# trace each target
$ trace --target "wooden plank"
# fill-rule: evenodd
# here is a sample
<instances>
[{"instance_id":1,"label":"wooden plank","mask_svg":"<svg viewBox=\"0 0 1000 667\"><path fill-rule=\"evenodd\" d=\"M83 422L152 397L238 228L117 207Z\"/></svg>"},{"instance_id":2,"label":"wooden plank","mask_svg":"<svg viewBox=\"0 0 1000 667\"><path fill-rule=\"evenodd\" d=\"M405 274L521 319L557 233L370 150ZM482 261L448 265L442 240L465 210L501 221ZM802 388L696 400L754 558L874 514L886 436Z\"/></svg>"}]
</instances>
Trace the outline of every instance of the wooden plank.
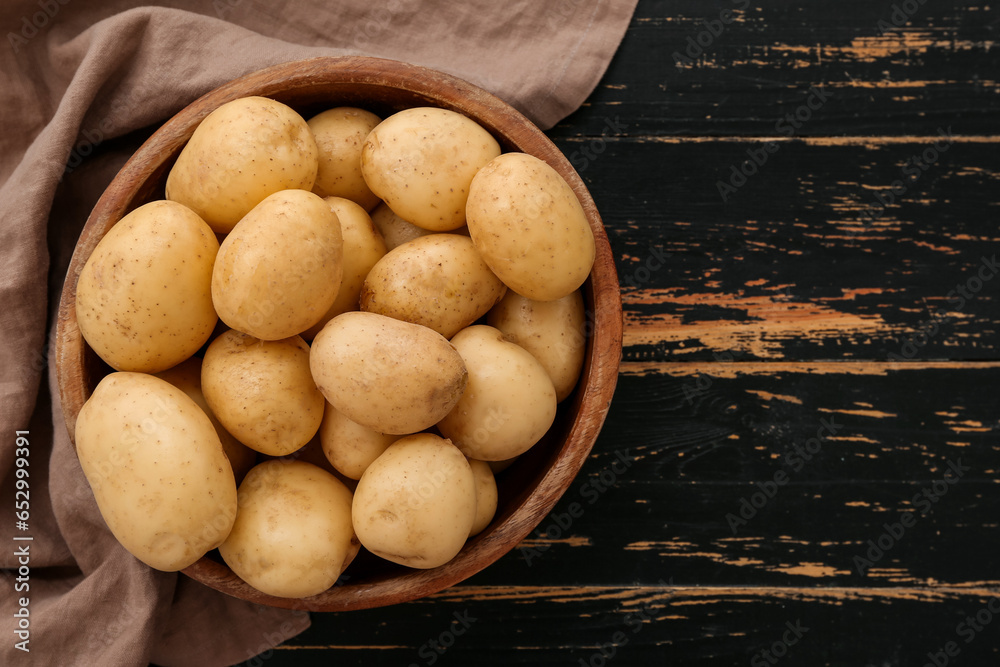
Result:
<instances>
[{"instance_id":1,"label":"wooden plank","mask_svg":"<svg viewBox=\"0 0 1000 667\"><path fill-rule=\"evenodd\" d=\"M626 365L606 425L590 459L553 512L518 549L479 575L481 581L498 585L540 581L554 584L651 582L669 571L680 583L885 586L940 582L1000 586L992 554L1000 547L1000 425L993 398L1000 392L1000 363L881 364L828 362L821 364L738 363ZM867 553L881 538L884 548Z\"/></svg>"},{"instance_id":2,"label":"wooden plank","mask_svg":"<svg viewBox=\"0 0 1000 667\"><path fill-rule=\"evenodd\" d=\"M608 140L582 172L604 218L622 283L626 322L626 361L710 360L725 352L746 359L996 359L1000 285L994 252L1000 241L993 213L1000 166L998 142L958 139L938 153L931 136L922 140L784 141L748 181L724 202L717 187L751 151L767 152L759 143L725 139L666 143L641 139ZM914 181L907 173L928 149L938 156ZM584 143L564 140L559 147L573 160L575 151ZM905 180L906 193L893 194L891 188Z\"/></svg>"},{"instance_id":3,"label":"wooden plank","mask_svg":"<svg viewBox=\"0 0 1000 667\"><path fill-rule=\"evenodd\" d=\"M390 608L343 614L313 614L313 627L266 656L266 665L496 665L633 665L690 664L699 665L736 664L767 665L777 663L793 665L921 665L951 642L956 664L993 664L1000 650L994 637L1000 602L992 589L938 587L929 589L687 587L667 585L646 586L526 586L520 587L458 586L431 598ZM771 650L772 662L762 652Z\"/></svg>"},{"instance_id":4,"label":"wooden plank","mask_svg":"<svg viewBox=\"0 0 1000 667\"><path fill-rule=\"evenodd\" d=\"M824 6L806 7L788 0L758 4L744 0L641 0L625 37L604 78L584 107L554 128L555 136L597 136L617 133L605 118L623 120L629 135L776 135L792 130L796 136L853 134L870 135L932 134L941 123L962 125L966 134L993 134L1000 105L1000 52L995 48L1000 9L995 3L950 1L848 0ZM798 127L778 123L801 107L810 88L819 84L832 98ZM721 24L720 15L731 9L731 23Z\"/></svg>"}]
</instances>

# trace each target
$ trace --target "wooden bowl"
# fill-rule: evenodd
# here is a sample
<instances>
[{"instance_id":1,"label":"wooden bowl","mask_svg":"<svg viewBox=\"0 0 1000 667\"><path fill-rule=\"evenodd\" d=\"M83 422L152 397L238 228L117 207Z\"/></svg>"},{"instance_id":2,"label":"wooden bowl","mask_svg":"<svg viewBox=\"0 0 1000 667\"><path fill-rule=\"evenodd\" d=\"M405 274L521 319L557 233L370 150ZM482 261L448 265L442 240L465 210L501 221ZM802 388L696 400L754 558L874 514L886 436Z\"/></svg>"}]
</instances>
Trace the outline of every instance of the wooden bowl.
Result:
<instances>
[{"instance_id":1,"label":"wooden bowl","mask_svg":"<svg viewBox=\"0 0 1000 667\"><path fill-rule=\"evenodd\" d=\"M464 580L510 551L546 517L586 460L605 419L615 387L621 354L622 318L620 293L614 262L600 216L585 185L558 148L524 116L493 95L446 74L393 61L362 57L318 58L276 66L234 80L201 97L166 122L134 154L103 193L90 216L75 249L62 294L57 324L56 369L63 411L71 440L79 411L102 377L111 371L82 339L76 322L75 299L79 273L103 235L128 212L149 201L164 198L164 185L169 169L201 120L223 103L246 96L267 96L290 106L306 117L335 106L358 106L383 116L413 106L434 106L454 110L472 118L493 134L505 151L523 151L546 161L568 181L581 201L597 241L596 263L585 285L588 338L584 371L574 394L560 405L556 421L547 436L498 476L499 506L491 526L470 540L453 560L437 569L413 570L384 561L362 550L336 586L318 595L301 600L278 598L260 593L238 578L213 551L183 572L192 578L226 594L269 606L322 611L339 611L377 607L420 598Z\"/></svg>"}]
</instances>

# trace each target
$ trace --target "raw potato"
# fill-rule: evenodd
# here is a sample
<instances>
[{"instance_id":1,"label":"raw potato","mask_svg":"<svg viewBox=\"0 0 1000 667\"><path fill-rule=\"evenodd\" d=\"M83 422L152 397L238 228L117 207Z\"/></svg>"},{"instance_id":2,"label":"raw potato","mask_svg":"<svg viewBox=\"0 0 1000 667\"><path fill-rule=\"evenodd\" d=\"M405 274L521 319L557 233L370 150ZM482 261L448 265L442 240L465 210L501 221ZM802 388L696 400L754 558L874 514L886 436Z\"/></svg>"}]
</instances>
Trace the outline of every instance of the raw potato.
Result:
<instances>
[{"instance_id":1,"label":"raw potato","mask_svg":"<svg viewBox=\"0 0 1000 667\"><path fill-rule=\"evenodd\" d=\"M76 311L80 332L92 349L114 369L154 373L171 367L194 354L210 337L218 319L211 299L211 277L219 245L211 229L191 210L175 202L155 201L139 207L122 218L100 241L82 269L77 286Z\"/></svg>"},{"instance_id":2,"label":"raw potato","mask_svg":"<svg viewBox=\"0 0 1000 667\"><path fill-rule=\"evenodd\" d=\"M332 586L359 550L351 519L352 495L349 489L331 474L307 462L274 460L259 464L251 470L239 488L239 513L231 532L219 548L221 556L239 577L261 592L282 598L300 598L318 594Z\"/></svg>"},{"instance_id":3,"label":"raw potato","mask_svg":"<svg viewBox=\"0 0 1000 667\"><path fill-rule=\"evenodd\" d=\"M320 320L302 335L308 340L313 339L326 323L335 316L349 311L358 310L361 291L366 277L372 268L387 252L385 244L368 214L362 207L350 200L338 197L328 197L324 199L340 220L343 242L343 276L337 297L332 306Z\"/></svg>"},{"instance_id":4,"label":"raw potato","mask_svg":"<svg viewBox=\"0 0 1000 667\"><path fill-rule=\"evenodd\" d=\"M507 289L484 262L468 237L452 234L434 234L415 239L391 251L378 261L368 274L361 292L360 306L362 311L373 312L429 327L448 339L487 313L504 295Z\"/></svg>"},{"instance_id":5,"label":"raw potato","mask_svg":"<svg viewBox=\"0 0 1000 667\"><path fill-rule=\"evenodd\" d=\"M166 182L166 198L186 205L196 212L218 233L226 234L253 208L272 193L287 189L311 190L319 165L317 145L306 121L287 105L262 97L246 97L226 103L208 115L198 126L171 169Z\"/></svg>"},{"instance_id":6,"label":"raw potato","mask_svg":"<svg viewBox=\"0 0 1000 667\"><path fill-rule=\"evenodd\" d=\"M363 546L377 556L408 567L426 569L443 565L457 555L468 538L476 517L476 481L468 461L452 443L433 434L423 433L402 438L394 443L367 468L355 492L352 516L358 538Z\"/></svg>"},{"instance_id":7,"label":"raw potato","mask_svg":"<svg viewBox=\"0 0 1000 667\"><path fill-rule=\"evenodd\" d=\"M221 320L230 327L264 340L277 340L300 334L318 322L336 301L343 275L343 242L340 222L328 203L316 195L302 190L285 190L269 196L248 213L225 239L219 250L211 282L212 297Z\"/></svg>"},{"instance_id":8,"label":"raw potato","mask_svg":"<svg viewBox=\"0 0 1000 667\"><path fill-rule=\"evenodd\" d=\"M191 358L167 370L156 374L157 377L166 381L180 389L193 400L206 414L212 422L228 459L233 469L236 483L240 483L247 473L256 464L256 452L240 442L224 428L208 405L201 388L201 376L202 360L198 357Z\"/></svg>"},{"instance_id":9,"label":"raw potato","mask_svg":"<svg viewBox=\"0 0 1000 667\"><path fill-rule=\"evenodd\" d=\"M500 145L486 130L470 119L456 112L438 108L418 107L401 111L385 119L366 138L361 157L362 173L371 190L402 218L420 227L434 231L450 231L465 225L466 207L470 184L477 171L500 153Z\"/></svg>"},{"instance_id":10,"label":"raw potato","mask_svg":"<svg viewBox=\"0 0 1000 667\"><path fill-rule=\"evenodd\" d=\"M302 447L317 433L323 417L324 399L312 379L309 366L310 348L300 336L294 336L280 341L263 341L230 329L216 338L206 350L202 368L202 390L209 406L226 429L247 446L261 453L277 456L288 454Z\"/></svg>"},{"instance_id":11,"label":"raw potato","mask_svg":"<svg viewBox=\"0 0 1000 667\"><path fill-rule=\"evenodd\" d=\"M550 429L556 414L556 396L554 387L545 370L531 354L519 346L507 341L499 330L485 325L475 325L462 330L451 340L467 366L469 378L466 390L457 405L437 424L441 434L452 441L469 458L490 461L504 460L520 455L536 443Z\"/></svg>"},{"instance_id":12,"label":"raw potato","mask_svg":"<svg viewBox=\"0 0 1000 667\"><path fill-rule=\"evenodd\" d=\"M451 410L463 393L468 377L462 358L448 340L429 328L366 312L347 312L331 320L316 337L311 348L310 362L313 378L326 400L352 420L381 433L399 435L416 433L432 426Z\"/></svg>"},{"instance_id":13,"label":"raw potato","mask_svg":"<svg viewBox=\"0 0 1000 667\"><path fill-rule=\"evenodd\" d=\"M497 508L498 498L498 491L493 471L488 463L480 460L470 459L469 463L474 475L476 483L476 494L477 504L476 517L470 533L470 537L476 535L483 531L493 519Z\"/></svg>"},{"instance_id":14,"label":"raw potato","mask_svg":"<svg viewBox=\"0 0 1000 667\"><path fill-rule=\"evenodd\" d=\"M76 450L84 473L93 491L102 515L117 540L138 559L157 570L176 571L187 567L223 542L230 531L237 513L236 482L212 422L190 397L164 380L143 373L117 372L103 378L79 413L75 429Z\"/></svg>"},{"instance_id":15,"label":"raw potato","mask_svg":"<svg viewBox=\"0 0 1000 667\"><path fill-rule=\"evenodd\" d=\"M477 173L471 184L467 209L469 230L474 243L488 265L510 289L526 297L541 301L556 300L579 288L589 275L595 259L595 240L586 215L573 190L553 168L538 158L522 153L507 153L494 159Z\"/></svg>"},{"instance_id":16,"label":"raw potato","mask_svg":"<svg viewBox=\"0 0 1000 667\"><path fill-rule=\"evenodd\" d=\"M372 222L379 231L385 243L388 252L412 239L436 233L412 224L400 217L383 202L376 206L371 215Z\"/></svg>"},{"instance_id":17,"label":"raw potato","mask_svg":"<svg viewBox=\"0 0 1000 667\"><path fill-rule=\"evenodd\" d=\"M339 107L322 112L309 120L308 125L316 142L319 158L318 171L312 191L322 197L334 196L348 199L358 204L367 211L371 211L380 201L367 185L361 171L361 153L366 137L382 120L374 114L361 109L350 107Z\"/></svg>"},{"instance_id":18,"label":"raw potato","mask_svg":"<svg viewBox=\"0 0 1000 667\"><path fill-rule=\"evenodd\" d=\"M394 442L399 439L400 435L390 435L381 433L351 420L327 402L319 434L322 450L329 463L341 474L351 479L359 480L368 466Z\"/></svg>"},{"instance_id":19,"label":"raw potato","mask_svg":"<svg viewBox=\"0 0 1000 667\"><path fill-rule=\"evenodd\" d=\"M529 351L544 367L555 387L558 401L562 401L569 396L578 380L583 366L586 345L584 301L582 293L578 290L557 300L544 302L531 300L511 291L489 312L487 323L503 332L507 339Z\"/></svg>"}]
</instances>

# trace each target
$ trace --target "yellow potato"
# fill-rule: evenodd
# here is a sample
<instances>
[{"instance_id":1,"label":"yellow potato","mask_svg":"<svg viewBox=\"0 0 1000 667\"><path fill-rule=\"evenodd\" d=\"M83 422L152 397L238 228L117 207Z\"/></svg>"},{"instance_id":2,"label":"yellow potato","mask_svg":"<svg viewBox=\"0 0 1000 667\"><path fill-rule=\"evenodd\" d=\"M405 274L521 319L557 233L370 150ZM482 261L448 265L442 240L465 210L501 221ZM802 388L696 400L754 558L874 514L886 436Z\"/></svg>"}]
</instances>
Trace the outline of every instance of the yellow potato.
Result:
<instances>
[{"instance_id":1,"label":"yellow potato","mask_svg":"<svg viewBox=\"0 0 1000 667\"><path fill-rule=\"evenodd\" d=\"M476 517L472 528L469 536L477 535L489 525L495 514L498 502L498 491L493 471L488 463L480 460L470 459L469 464L472 469L476 483L476 496L477 504Z\"/></svg>"},{"instance_id":2,"label":"yellow potato","mask_svg":"<svg viewBox=\"0 0 1000 667\"><path fill-rule=\"evenodd\" d=\"M385 434L411 434L429 428L447 414L460 398L467 382L467 372L460 356L447 339L429 328L366 312L347 312L331 320L316 337L311 348L310 362L313 378L326 400L351 420Z\"/></svg>"},{"instance_id":3,"label":"yellow potato","mask_svg":"<svg viewBox=\"0 0 1000 667\"><path fill-rule=\"evenodd\" d=\"M476 516L476 481L468 461L454 445L434 434L423 433L405 437L395 442L367 468L356 489L352 513L353 523L361 544L372 553L390 561L410 567L423 569L441 566L458 554L471 532Z\"/></svg>"},{"instance_id":4,"label":"yellow potato","mask_svg":"<svg viewBox=\"0 0 1000 667\"><path fill-rule=\"evenodd\" d=\"M357 204L347 199L338 197L326 197L325 201L337 215L340 221L343 240L343 277L337 297L333 304L322 318L302 335L308 340L312 339L330 319L342 313L358 309L362 286L370 270L386 253L385 244L366 211Z\"/></svg>"},{"instance_id":5,"label":"yellow potato","mask_svg":"<svg viewBox=\"0 0 1000 667\"><path fill-rule=\"evenodd\" d=\"M486 130L470 119L456 112L438 108L418 107L401 111L383 120L366 138L361 157L362 173L370 189L402 218L420 227L435 231L450 231L465 225L466 207L470 184L477 171L500 153L500 145Z\"/></svg>"},{"instance_id":6,"label":"yellow potato","mask_svg":"<svg viewBox=\"0 0 1000 667\"><path fill-rule=\"evenodd\" d=\"M288 454L302 447L317 433L323 417L324 399L312 379L309 366L310 349L301 337L295 336L280 341L263 341L230 329L216 338L206 350L202 367L202 391L211 409L225 428L247 446L261 453L277 456Z\"/></svg>"},{"instance_id":7,"label":"yellow potato","mask_svg":"<svg viewBox=\"0 0 1000 667\"><path fill-rule=\"evenodd\" d=\"M175 202L155 201L133 210L116 223L98 244L81 271L77 287L76 308L77 320L82 336L100 357L114 369L153 373L170 368L194 354L210 337L218 319L211 298L211 277L219 245L211 229L191 210Z\"/></svg>"},{"instance_id":8,"label":"yellow potato","mask_svg":"<svg viewBox=\"0 0 1000 667\"><path fill-rule=\"evenodd\" d=\"M437 425L442 435L452 441L468 457L485 461L505 460L520 455L541 439L551 426L556 414L556 396L554 387L544 368L531 354L519 346L504 339L502 332L486 325L473 325L454 335L452 342L465 363L469 377L465 392L456 405Z\"/></svg>"},{"instance_id":9,"label":"yellow potato","mask_svg":"<svg viewBox=\"0 0 1000 667\"><path fill-rule=\"evenodd\" d=\"M521 153L507 153L494 159L477 173L470 187L467 210L469 231L476 247L492 270L509 288L526 297L541 301L556 300L579 288L589 275L595 259L595 240L584 211L573 190L553 168L538 158Z\"/></svg>"},{"instance_id":10,"label":"yellow potato","mask_svg":"<svg viewBox=\"0 0 1000 667\"><path fill-rule=\"evenodd\" d=\"M585 313L582 293L578 290L554 301L534 301L511 291L488 313L487 323L503 332L507 339L529 351L544 367L555 387L558 401L562 401L569 396L578 380L583 366L586 346Z\"/></svg>"},{"instance_id":11,"label":"yellow potato","mask_svg":"<svg viewBox=\"0 0 1000 667\"><path fill-rule=\"evenodd\" d=\"M372 222L379 231L385 243L388 252L402 244L419 237L436 233L416 226L400 217L384 202L377 205L371 214Z\"/></svg>"},{"instance_id":12,"label":"yellow potato","mask_svg":"<svg viewBox=\"0 0 1000 667\"><path fill-rule=\"evenodd\" d=\"M308 120L308 125L312 132L318 149L319 160L318 171L312 191L322 197L334 196L348 199L358 204L367 211L371 210L381 201L372 192L365 182L361 170L361 152L366 137L382 120L373 113L353 107L339 107L322 112Z\"/></svg>"},{"instance_id":13,"label":"yellow potato","mask_svg":"<svg viewBox=\"0 0 1000 667\"><path fill-rule=\"evenodd\" d=\"M201 389L201 376L202 360L198 357L191 358L167 370L156 374L157 377L166 381L180 389L193 400L206 414L211 420L232 468L237 484L242 481L246 474L256 463L256 452L240 442L222 426L208 404Z\"/></svg>"},{"instance_id":14,"label":"yellow potato","mask_svg":"<svg viewBox=\"0 0 1000 667\"><path fill-rule=\"evenodd\" d=\"M468 237L452 234L434 234L415 239L389 252L374 265L366 277L361 293L360 305L362 311L371 312L426 326L449 338L487 313L504 295L506 288L484 262Z\"/></svg>"},{"instance_id":15,"label":"yellow potato","mask_svg":"<svg viewBox=\"0 0 1000 667\"><path fill-rule=\"evenodd\" d=\"M359 550L351 519L352 492L331 474L307 462L272 460L259 464L251 470L239 488L239 512L231 532L219 548L220 555L239 577L261 592L283 598L300 598L318 594L331 587Z\"/></svg>"},{"instance_id":16,"label":"yellow potato","mask_svg":"<svg viewBox=\"0 0 1000 667\"><path fill-rule=\"evenodd\" d=\"M208 115L199 125L181 152L166 181L166 198L187 205L199 215L218 233L226 234L253 208L272 193L287 189L312 189L318 169L318 152L314 138L305 120L289 107L276 101L261 97L246 97L226 103Z\"/></svg>"},{"instance_id":17,"label":"yellow potato","mask_svg":"<svg viewBox=\"0 0 1000 667\"><path fill-rule=\"evenodd\" d=\"M343 240L339 219L323 199L305 190L285 190L269 196L248 213L225 239L220 247L211 282L212 298L221 320L230 327L264 340L277 340L300 334L318 322L336 300L343 276Z\"/></svg>"},{"instance_id":18,"label":"yellow potato","mask_svg":"<svg viewBox=\"0 0 1000 667\"><path fill-rule=\"evenodd\" d=\"M351 420L327 402L319 434L323 452L332 467L346 477L356 480L360 479L366 468L400 436L380 433L368 427L357 423Z\"/></svg>"},{"instance_id":19,"label":"yellow potato","mask_svg":"<svg viewBox=\"0 0 1000 667\"><path fill-rule=\"evenodd\" d=\"M117 372L103 378L79 413L75 430L76 449L84 473L93 491L102 515L117 540L138 559L157 570L176 571L187 567L221 543L229 533L237 513L236 482L213 423L191 398L164 380L143 373Z\"/></svg>"}]
</instances>

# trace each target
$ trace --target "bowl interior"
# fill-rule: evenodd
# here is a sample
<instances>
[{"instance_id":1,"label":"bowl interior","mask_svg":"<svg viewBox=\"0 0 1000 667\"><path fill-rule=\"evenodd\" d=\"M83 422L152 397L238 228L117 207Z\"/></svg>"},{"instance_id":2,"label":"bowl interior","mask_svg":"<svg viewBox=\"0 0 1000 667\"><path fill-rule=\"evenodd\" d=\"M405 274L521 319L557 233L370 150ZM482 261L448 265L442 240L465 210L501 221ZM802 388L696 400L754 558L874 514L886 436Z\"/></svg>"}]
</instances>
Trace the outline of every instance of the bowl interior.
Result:
<instances>
[{"instance_id":1,"label":"bowl interior","mask_svg":"<svg viewBox=\"0 0 1000 667\"><path fill-rule=\"evenodd\" d=\"M499 503L496 517L488 528L467 543L460 554L443 566L428 570L414 570L383 561L362 550L338 584L322 594L301 600L278 598L260 593L241 580L213 552L183 571L193 579L230 595L275 607L330 611L377 607L422 597L457 583L486 567L519 543L546 516L582 466L603 423L615 388L621 352L622 319L620 294L615 267L601 219L585 185L560 151L537 127L503 101L459 79L435 71L379 58L317 58L277 66L239 78L201 97L161 126L124 166L97 203L81 235L66 278L57 322L56 369L63 410L71 440L80 408L109 369L83 340L76 324L75 297L79 272L103 235L126 213L149 201L163 198L167 173L200 121L223 102L255 94L279 100L307 117L336 106L358 106L384 117L408 107L436 106L464 113L490 131L505 151L527 152L549 163L566 179L579 197L595 235L598 258L584 287L588 337L584 371L573 395L561 404L555 423L545 438L498 476Z\"/></svg>"}]
</instances>

